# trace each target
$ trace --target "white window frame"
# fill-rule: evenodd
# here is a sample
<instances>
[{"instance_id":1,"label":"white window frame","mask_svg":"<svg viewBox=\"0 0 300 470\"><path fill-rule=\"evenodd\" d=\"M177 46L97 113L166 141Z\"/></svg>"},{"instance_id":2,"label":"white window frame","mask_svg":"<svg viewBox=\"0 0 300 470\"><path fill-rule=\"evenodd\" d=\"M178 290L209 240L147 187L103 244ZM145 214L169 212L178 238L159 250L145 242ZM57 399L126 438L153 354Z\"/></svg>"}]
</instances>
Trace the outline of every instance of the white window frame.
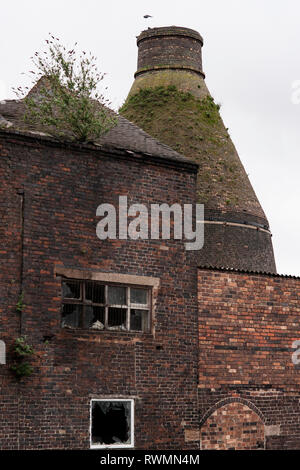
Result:
<instances>
[{"instance_id":1,"label":"white window frame","mask_svg":"<svg viewBox=\"0 0 300 470\"><path fill-rule=\"evenodd\" d=\"M92 398L90 404L90 449L101 449L122 448L134 448L134 399L128 398ZM92 444L92 410L93 402L100 402L98 401L115 402L129 402L131 406L130 407L130 444L122 444L118 443L114 444Z\"/></svg>"},{"instance_id":2,"label":"white window frame","mask_svg":"<svg viewBox=\"0 0 300 470\"><path fill-rule=\"evenodd\" d=\"M1 365L5 365L6 363L6 345L4 341L2 340L0 340L0 363Z\"/></svg>"}]
</instances>

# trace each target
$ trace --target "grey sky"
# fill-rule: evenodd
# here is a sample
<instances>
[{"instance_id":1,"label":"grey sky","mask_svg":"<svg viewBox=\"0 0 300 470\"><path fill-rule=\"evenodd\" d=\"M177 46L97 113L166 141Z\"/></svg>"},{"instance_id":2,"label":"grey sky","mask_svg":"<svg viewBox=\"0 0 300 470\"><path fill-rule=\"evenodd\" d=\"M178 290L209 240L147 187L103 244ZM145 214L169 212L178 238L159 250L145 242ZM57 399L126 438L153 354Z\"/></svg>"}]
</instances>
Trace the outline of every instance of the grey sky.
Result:
<instances>
[{"instance_id":1,"label":"grey sky","mask_svg":"<svg viewBox=\"0 0 300 470\"><path fill-rule=\"evenodd\" d=\"M300 275L300 250L298 240L300 232L300 186L299 182L300 166L299 156L300 136L298 129L300 114L300 105L292 102L292 84L300 78L300 0L183 0L109 0L82 0L41 2L36 0L19 1L1 2L0 55L0 98L14 98L11 87L29 82L21 73L30 70L30 57L34 51L41 49L49 31L54 33L66 44L71 46L77 40L81 49L93 52L98 58L99 69L107 74L108 95L116 109L122 104L130 88L136 68L137 50L135 36L148 27L173 25L189 27L198 30L204 39L203 64L207 84L216 101L222 104L221 113L256 192L270 222L278 271L287 274ZM143 14L153 15L154 19L144 20Z\"/></svg>"}]
</instances>

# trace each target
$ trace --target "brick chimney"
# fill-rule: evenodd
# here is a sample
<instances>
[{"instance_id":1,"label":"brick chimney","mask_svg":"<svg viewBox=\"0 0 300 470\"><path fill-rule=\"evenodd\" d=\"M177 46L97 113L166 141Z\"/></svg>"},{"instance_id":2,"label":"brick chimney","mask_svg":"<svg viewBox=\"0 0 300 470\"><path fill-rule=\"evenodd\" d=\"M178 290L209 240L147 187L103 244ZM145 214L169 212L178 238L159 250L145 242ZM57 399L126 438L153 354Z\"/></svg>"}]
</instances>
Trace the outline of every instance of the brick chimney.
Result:
<instances>
[{"instance_id":1,"label":"brick chimney","mask_svg":"<svg viewBox=\"0 0 300 470\"><path fill-rule=\"evenodd\" d=\"M134 82L124 105L119 112L151 135L199 164L199 170L197 184L197 200L205 205L205 247L199 251L199 265L257 271L276 272L270 229L268 221L249 180L246 172L219 113L219 108L210 94L205 82L202 67L202 53L203 39L197 31L181 27L172 26L149 29L143 32L137 37L138 53L138 64Z\"/></svg>"},{"instance_id":2,"label":"brick chimney","mask_svg":"<svg viewBox=\"0 0 300 470\"><path fill-rule=\"evenodd\" d=\"M203 40L199 33L191 29L172 26L166 27L150 29L142 32L138 38L137 43L139 49L138 58L138 68L135 74L135 78L150 71L161 70L187 70L198 74L204 78L202 67L202 54L201 50L203 45Z\"/></svg>"}]
</instances>

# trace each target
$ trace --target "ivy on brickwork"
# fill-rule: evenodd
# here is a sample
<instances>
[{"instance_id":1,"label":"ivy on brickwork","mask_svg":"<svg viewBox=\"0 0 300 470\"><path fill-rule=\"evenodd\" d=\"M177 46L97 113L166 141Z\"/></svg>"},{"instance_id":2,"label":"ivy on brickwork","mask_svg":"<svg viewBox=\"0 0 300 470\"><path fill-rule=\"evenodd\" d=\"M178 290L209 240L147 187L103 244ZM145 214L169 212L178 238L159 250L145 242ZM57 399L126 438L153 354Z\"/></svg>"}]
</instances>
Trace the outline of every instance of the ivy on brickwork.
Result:
<instances>
[{"instance_id":1,"label":"ivy on brickwork","mask_svg":"<svg viewBox=\"0 0 300 470\"><path fill-rule=\"evenodd\" d=\"M16 305L16 310L20 313L22 313L23 309L25 306L25 305L23 301L24 297L24 293L22 291L18 299L18 301Z\"/></svg>"}]
</instances>

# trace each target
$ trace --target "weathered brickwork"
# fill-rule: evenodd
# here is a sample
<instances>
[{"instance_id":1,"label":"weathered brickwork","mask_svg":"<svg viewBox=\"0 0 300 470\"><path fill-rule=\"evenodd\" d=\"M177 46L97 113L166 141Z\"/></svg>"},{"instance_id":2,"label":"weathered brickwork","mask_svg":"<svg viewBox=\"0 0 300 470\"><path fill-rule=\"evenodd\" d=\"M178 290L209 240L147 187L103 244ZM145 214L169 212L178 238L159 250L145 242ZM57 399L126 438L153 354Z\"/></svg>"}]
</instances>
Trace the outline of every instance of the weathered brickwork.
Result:
<instances>
[{"instance_id":1,"label":"weathered brickwork","mask_svg":"<svg viewBox=\"0 0 300 470\"><path fill-rule=\"evenodd\" d=\"M237 402L243 403L259 414L267 427L266 440L266 448L300 449L300 401L299 385L300 381L299 366L292 364L292 343L300 337L299 312L299 279L275 276L209 270L199 270L198 288L199 320L199 403L202 426L210 411L214 411L228 403Z\"/></svg>"},{"instance_id":2,"label":"weathered brickwork","mask_svg":"<svg viewBox=\"0 0 300 470\"><path fill-rule=\"evenodd\" d=\"M183 240L99 240L96 236L96 207L103 202L118 206L118 195L127 195L128 205L139 202L148 206L152 203L196 203L196 167L180 160L165 159L91 146L59 144L50 139L2 132L0 143L0 231L2 268L0 274L0 339L5 341L7 348L7 365L0 365L1 449L88 449L90 445L90 403L92 399L114 398L134 400L135 418L134 423L135 449L300 449L300 384L299 367L292 363L293 342L300 339L299 279L270 275L212 269L197 269L197 253L185 249ZM150 333L85 330L61 328L61 282L64 276L84 279L100 277L108 282L131 283L130 279L148 280L153 289L153 304ZM31 362L35 372L29 377L17 380L10 369L14 361L13 341L24 334L36 352ZM25 294L22 303L19 292Z\"/></svg>"},{"instance_id":3,"label":"weathered brickwork","mask_svg":"<svg viewBox=\"0 0 300 470\"><path fill-rule=\"evenodd\" d=\"M187 69L196 72L203 76L202 68L201 51L203 44L203 40L199 33L193 30L187 28L169 27L162 27L143 31L138 38L137 43L139 48L138 65L136 76L141 74L147 70L153 70L171 68Z\"/></svg>"},{"instance_id":4,"label":"weathered brickwork","mask_svg":"<svg viewBox=\"0 0 300 470\"><path fill-rule=\"evenodd\" d=\"M197 305L196 299L197 271L193 252L187 252L181 240L112 240L100 241L96 236L96 207L103 202L118 205L118 195L128 195L128 205L135 203L195 203L196 167L181 167L179 162L157 162L148 157L124 155L120 152L106 153L95 147L63 146L49 140L3 133L0 143L1 190L0 194L1 222L1 253L3 265L0 276L0 336L8 343L7 365L0 366L1 386L0 449L89 448L90 402L92 398L133 398L135 403L135 448L197 448L200 443L185 439L185 431L198 427L197 392ZM57 268L80 270L84 272L125 274L159 279L150 334L61 329L61 277L56 275ZM13 360L13 340L24 334L37 351L32 360L34 374L18 382L10 370ZM16 308L21 289L24 295L22 314Z\"/></svg>"}]
</instances>

